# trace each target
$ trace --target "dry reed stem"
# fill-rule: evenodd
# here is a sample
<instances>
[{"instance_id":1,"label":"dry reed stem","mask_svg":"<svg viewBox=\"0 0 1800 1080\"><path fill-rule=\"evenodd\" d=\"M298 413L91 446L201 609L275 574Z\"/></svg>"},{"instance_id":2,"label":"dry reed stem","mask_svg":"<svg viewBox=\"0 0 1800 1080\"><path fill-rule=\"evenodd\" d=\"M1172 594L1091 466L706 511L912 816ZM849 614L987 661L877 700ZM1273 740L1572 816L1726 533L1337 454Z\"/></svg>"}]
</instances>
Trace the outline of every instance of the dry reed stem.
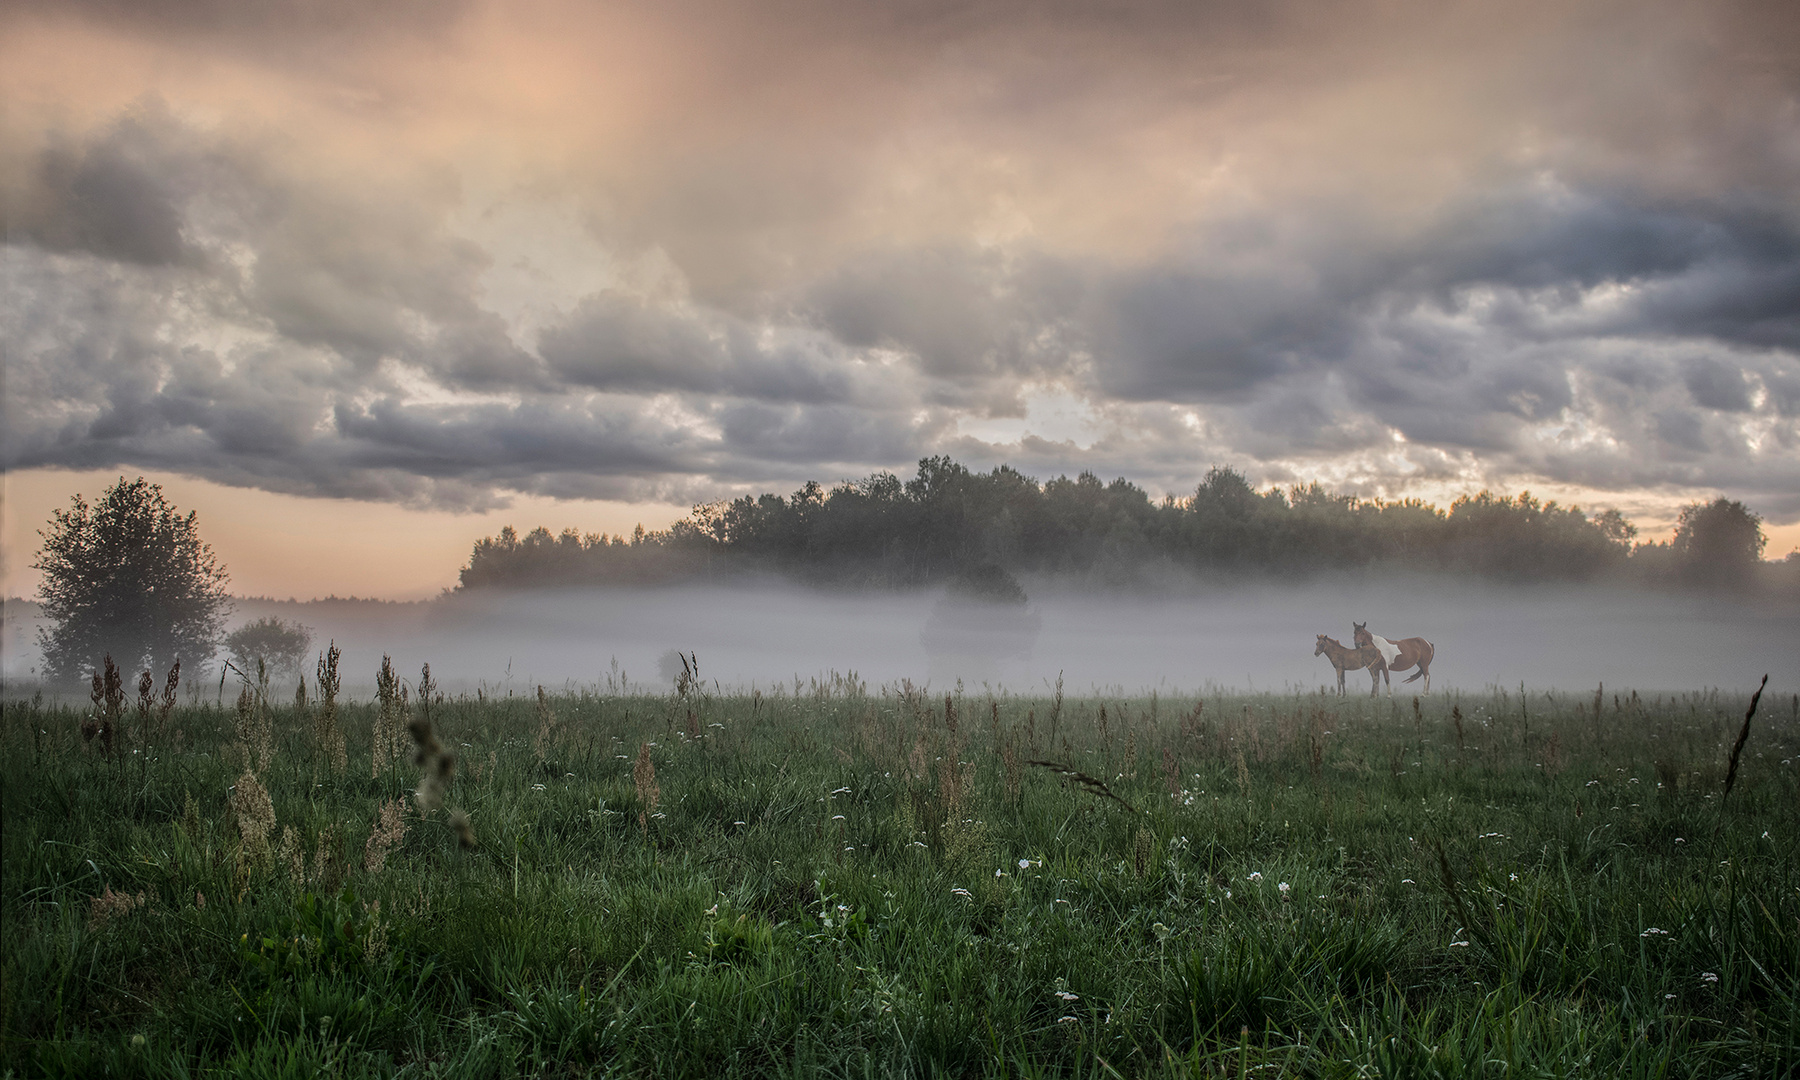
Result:
<instances>
[{"instance_id":1,"label":"dry reed stem","mask_svg":"<svg viewBox=\"0 0 1800 1080\"><path fill-rule=\"evenodd\" d=\"M1755 713L1768 680L1769 675L1765 674L1748 707L1742 727L1730 755L1727 775L1723 794L1721 798L1721 809L1733 788L1739 767L1741 754L1748 739L1752 718Z\"/></svg>"},{"instance_id":2,"label":"dry reed stem","mask_svg":"<svg viewBox=\"0 0 1800 1080\"><path fill-rule=\"evenodd\" d=\"M1052 770L1066 777L1092 794L1118 803L1132 813L1137 813L1136 808L1113 792L1105 781L1079 771L1070 766L1046 760L1031 760L1026 764Z\"/></svg>"}]
</instances>

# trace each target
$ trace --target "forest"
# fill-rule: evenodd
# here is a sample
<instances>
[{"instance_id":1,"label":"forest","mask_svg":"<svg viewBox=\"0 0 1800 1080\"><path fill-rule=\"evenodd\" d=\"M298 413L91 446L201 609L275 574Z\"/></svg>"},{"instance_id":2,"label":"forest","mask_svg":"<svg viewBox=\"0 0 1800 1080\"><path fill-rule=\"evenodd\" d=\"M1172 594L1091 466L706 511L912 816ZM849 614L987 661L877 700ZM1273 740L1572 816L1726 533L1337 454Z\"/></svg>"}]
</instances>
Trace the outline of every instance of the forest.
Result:
<instances>
[{"instance_id":1,"label":"forest","mask_svg":"<svg viewBox=\"0 0 1800 1080\"><path fill-rule=\"evenodd\" d=\"M702 505L665 531L636 530L630 538L537 528L522 536L510 526L475 544L459 590L587 585L649 585L771 574L822 584L891 588L935 585L994 566L1093 588L1152 588L1175 577L1319 576L1348 572L1438 572L1505 581L1593 581L1729 589L1800 586L1800 558L1765 564L1760 516L1726 498L1687 506L1669 543L1636 543L1637 528L1615 508L1588 515L1581 508L1485 491L1458 498L1445 510L1416 499L1390 501L1329 492L1318 484L1258 490L1235 468L1213 467L1189 497L1155 499L1123 477L1106 483L1090 472L1040 482L1004 465L983 474L942 456L923 459L909 481L887 471L828 489L813 481L786 497L771 493Z\"/></svg>"}]
</instances>

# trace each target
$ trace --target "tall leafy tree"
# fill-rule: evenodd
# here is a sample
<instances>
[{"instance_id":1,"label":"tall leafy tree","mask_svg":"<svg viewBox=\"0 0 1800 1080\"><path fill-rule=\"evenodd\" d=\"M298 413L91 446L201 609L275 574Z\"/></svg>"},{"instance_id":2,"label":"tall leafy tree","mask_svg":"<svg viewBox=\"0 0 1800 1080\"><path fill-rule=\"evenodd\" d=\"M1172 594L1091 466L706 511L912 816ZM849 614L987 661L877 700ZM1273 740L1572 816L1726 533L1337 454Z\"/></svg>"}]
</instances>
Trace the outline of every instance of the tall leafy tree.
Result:
<instances>
[{"instance_id":1,"label":"tall leafy tree","mask_svg":"<svg viewBox=\"0 0 1800 1080\"><path fill-rule=\"evenodd\" d=\"M226 570L199 536L196 513L182 514L165 499L159 484L121 478L91 506L77 494L68 509L55 511L47 528L38 532L45 542L32 566L44 574L39 596L50 625L39 632L46 678L60 683L80 680L109 654L126 671L148 666L160 670L180 658L194 671L214 654L230 605Z\"/></svg>"},{"instance_id":2,"label":"tall leafy tree","mask_svg":"<svg viewBox=\"0 0 1800 1080\"><path fill-rule=\"evenodd\" d=\"M1726 586L1744 585L1751 581L1766 546L1766 538L1761 529L1762 519L1739 502L1720 497L1712 502L1690 504L1681 511L1671 543L1679 574L1686 580L1703 585Z\"/></svg>"}]
</instances>

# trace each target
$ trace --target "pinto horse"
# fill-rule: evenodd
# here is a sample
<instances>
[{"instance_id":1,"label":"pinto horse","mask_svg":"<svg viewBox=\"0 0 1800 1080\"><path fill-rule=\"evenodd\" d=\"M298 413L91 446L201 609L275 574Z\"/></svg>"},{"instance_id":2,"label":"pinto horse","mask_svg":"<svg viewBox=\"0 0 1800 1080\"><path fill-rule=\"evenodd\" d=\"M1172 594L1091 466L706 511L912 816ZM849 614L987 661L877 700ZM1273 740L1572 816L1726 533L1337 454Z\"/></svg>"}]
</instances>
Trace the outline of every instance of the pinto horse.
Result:
<instances>
[{"instance_id":1,"label":"pinto horse","mask_svg":"<svg viewBox=\"0 0 1800 1080\"><path fill-rule=\"evenodd\" d=\"M1430 693L1430 666L1435 654L1435 645L1420 636L1393 641L1370 633L1366 628L1366 623L1353 623L1353 640L1359 648L1374 648L1380 653L1385 671L1403 671L1416 665L1418 670L1404 681L1408 683L1424 678L1424 693Z\"/></svg>"},{"instance_id":2,"label":"pinto horse","mask_svg":"<svg viewBox=\"0 0 1800 1080\"><path fill-rule=\"evenodd\" d=\"M1341 697L1345 694L1345 671L1369 668L1372 682L1370 695L1375 697L1381 674L1382 659L1379 652L1372 647L1362 648L1347 648L1334 639L1322 634L1317 636L1315 656L1324 655L1330 660L1337 674L1337 687Z\"/></svg>"}]
</instances>

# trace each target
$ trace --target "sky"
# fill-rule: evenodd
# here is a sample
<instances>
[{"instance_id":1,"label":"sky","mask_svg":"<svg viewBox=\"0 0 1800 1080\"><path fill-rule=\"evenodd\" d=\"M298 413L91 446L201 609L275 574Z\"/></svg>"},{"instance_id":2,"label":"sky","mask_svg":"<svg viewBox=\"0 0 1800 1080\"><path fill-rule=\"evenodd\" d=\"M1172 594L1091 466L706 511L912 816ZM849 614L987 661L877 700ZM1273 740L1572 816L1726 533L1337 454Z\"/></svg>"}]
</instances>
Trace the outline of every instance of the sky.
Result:
<instances>
[{"instance_id":1,"label":"sky","mask_svg":"<svg viewBox=\"0 0 1800 1080\"><path fill-rule=\"evenodd\" d=\"M36 529L73 494L142 473L200 518L241 594L419 597L451 585L474 540L507 523L615 532L664 525L701 501L911 469L926 454L1048 478L1087 470L1181 496L1214 464L1231 464L1260 485L1313 482L1365 496L1449 499L1485 488L1621 510L1660 536L1684 503L1726 495L1764 515L1774 557L1800 546L1800 19L1786 2L1283 0L1200 2L671 2L244 0L16 0L0 10L0 344L4 349L4 590L30 594Z\"/></svg>"}]
</instances>

